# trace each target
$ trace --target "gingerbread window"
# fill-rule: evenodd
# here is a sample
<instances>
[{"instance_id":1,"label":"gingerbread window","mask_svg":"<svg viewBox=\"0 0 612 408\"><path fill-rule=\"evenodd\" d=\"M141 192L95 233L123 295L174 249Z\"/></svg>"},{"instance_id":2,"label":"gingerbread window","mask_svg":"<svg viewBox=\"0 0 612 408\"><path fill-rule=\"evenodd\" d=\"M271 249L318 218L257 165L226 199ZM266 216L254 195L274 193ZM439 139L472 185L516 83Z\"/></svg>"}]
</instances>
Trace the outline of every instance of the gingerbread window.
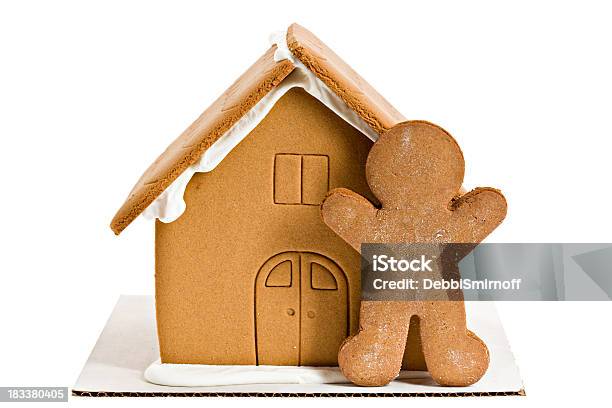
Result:
<instances>
[{"instance_id":1,"label":"gingerbread window","mask_svg":"<svg viewBox=\"0 0 612 408\"><path fill-rule=\"evenodd\" d=\"M292 281L292 265L290 259L275 266L269 274L266 280L265 285L267 287L291 287Z\"/></svg>"},{"instance_id":2,"label":"gingerbread window","mask_svg":"<svg viewBox=\"0 0 612 408\"><path fill-rule=\"evenodd\" d=\"M275 204L294 205L311 205L318 206L322 201L329 188L329 157L325 155L320 155L276 154L274 164L274 185L273 191Z\"/></svg>"},{"instance_id":3,"label":"gingerbread window","mask_svg":"<svg viewBox=\"0 0 612 408\"><path fill-rule=\"evenodd\" d=\"M315 262L311 262L311 288L317 290L337 290L338 286L337 282L333 274L324 266Z\"/></svg>"}]
</instances>

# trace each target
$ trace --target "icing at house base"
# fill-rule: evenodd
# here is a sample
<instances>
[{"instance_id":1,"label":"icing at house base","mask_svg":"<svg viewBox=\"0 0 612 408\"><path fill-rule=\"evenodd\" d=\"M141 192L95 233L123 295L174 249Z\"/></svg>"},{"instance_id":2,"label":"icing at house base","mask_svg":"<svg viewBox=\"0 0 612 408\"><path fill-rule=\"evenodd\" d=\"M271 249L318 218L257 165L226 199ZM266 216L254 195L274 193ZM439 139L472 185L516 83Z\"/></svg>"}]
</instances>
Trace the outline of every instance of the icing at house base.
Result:
<instances>
[{"instance_id":1,"label":"icing at house base","mask_svg":"<svg viewBox=\"0 0 612 408\"><path fill-rule=\"evenodd\" d=\"M148 367L144 374L146 380L157 385L196 387L255 384L345 384L350 383L342 374L338 367L285 366L278 366L210 365L178 364L164 364L157 360ZM396 379L414 378L415 376L422 377L427 374L416 372L402 371Z\"/></svg>"}]
</instances>

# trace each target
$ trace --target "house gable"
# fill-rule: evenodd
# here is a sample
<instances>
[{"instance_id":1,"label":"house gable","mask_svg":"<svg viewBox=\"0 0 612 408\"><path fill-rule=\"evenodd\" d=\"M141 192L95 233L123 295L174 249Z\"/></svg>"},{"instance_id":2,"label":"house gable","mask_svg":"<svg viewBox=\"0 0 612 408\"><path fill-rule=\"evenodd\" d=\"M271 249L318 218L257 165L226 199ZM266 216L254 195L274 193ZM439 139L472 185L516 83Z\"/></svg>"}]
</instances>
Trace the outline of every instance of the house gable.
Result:
<instances>
[{"instance_id":1,"label":"house gable","mask_svg":"<svg viewBox=\"0 0 612 408\"><path fill-rule=\"evenodd\" d=\"M145 172L130 193L128 197L111 222L111 228L117 235L124 229L153 202L187 169L199 160L205 151L258 103L264 97L290 74L295 67L289 60L275 61L274 57L277 47L273 46L219 98L177 139L158 158ZM333 52L311 33L295 23L288 30L286 38L288 46L292 53L354 111L357 115L377 132L381 133L404 119L393 107L364 80Z\"/></svg>"}]
</instances>

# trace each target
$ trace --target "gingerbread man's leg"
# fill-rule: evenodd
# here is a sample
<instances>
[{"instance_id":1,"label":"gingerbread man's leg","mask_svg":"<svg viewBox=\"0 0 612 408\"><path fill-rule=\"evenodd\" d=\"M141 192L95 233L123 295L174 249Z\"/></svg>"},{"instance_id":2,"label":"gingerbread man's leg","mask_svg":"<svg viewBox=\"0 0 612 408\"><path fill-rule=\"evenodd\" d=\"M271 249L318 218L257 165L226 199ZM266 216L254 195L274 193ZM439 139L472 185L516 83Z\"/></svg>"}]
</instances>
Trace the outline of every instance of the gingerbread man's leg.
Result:
<instances>
[{"instance_id":1,"label":"gingerbread man's leg","mask_svg":"<svg viewBox=\"0 0 612 408\"><path fill-rule=\"evenodd\" d=\"M344 375L355 384L365 386L379 386L386 385L398 375L401 368L408 332L410 318L416 311L413 304L409 302L383 301L362 301L360 313L360 330L358 334L345 340L340 349L338 357L339 365Z\"/></svg>"},{"instance_id":2,"label":"gingerbread man's leg","mask_svg":"<svg viewBox=\"0 0 612 408\"><path fill-rule=\"evenodd\" d=\"M460 301L433 301L423 304L420 316L421 333L423 346L423 351L428 369L432 377L438 384L448 386L468 386L478 381L487 370L489 362L489 352L484 342L466 328L464 303Z\"/></svg>"}]
</instances>

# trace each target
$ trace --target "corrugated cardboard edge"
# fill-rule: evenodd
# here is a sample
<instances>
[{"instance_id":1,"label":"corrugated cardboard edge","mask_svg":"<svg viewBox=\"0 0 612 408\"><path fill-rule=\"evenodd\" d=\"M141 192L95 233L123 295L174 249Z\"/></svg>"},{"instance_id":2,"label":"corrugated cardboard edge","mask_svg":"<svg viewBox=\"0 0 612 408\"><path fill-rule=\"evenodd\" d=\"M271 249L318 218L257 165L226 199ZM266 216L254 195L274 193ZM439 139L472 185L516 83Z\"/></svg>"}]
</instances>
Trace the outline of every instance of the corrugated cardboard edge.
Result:
<instances>
[{"instance_id":1,"label":"corrugated cardboard edge","mask_svg":"<svg viewBox=\"0 0 612 408\"><path fill-rule=\"evenodd\" d=\"M296 68L287 60L274 62L275 45L256 62L188 128L174 141L142 175L111 222L111 229L118 235L137 217L181 174L199 159L205 151L264 96ZM287 42L292 53L302 62L368 124L380 134L406 119L396 110L345 62L309 31L297 24L292 24L287 31Z\"/></svg>"},{"instance_id":2,"label":"corrugated cardboard edge","mask_svg":"<svg viewBox=\"0 0 612 408\"><path fill-rule=\"evenodd\" d=\"M315 398L326 397L355 397L359 398L368 397L398 397L402 398L409 397L479 397L526 396L525 389L517 391L503 392L490 392L440 393L355 393L223 393L213 392L209 393L205 392L170 392L166 393L160 392L124 392L84 391L72 390L72 396L77 397L311 397Z\"/></svg>"}]
</instances>

